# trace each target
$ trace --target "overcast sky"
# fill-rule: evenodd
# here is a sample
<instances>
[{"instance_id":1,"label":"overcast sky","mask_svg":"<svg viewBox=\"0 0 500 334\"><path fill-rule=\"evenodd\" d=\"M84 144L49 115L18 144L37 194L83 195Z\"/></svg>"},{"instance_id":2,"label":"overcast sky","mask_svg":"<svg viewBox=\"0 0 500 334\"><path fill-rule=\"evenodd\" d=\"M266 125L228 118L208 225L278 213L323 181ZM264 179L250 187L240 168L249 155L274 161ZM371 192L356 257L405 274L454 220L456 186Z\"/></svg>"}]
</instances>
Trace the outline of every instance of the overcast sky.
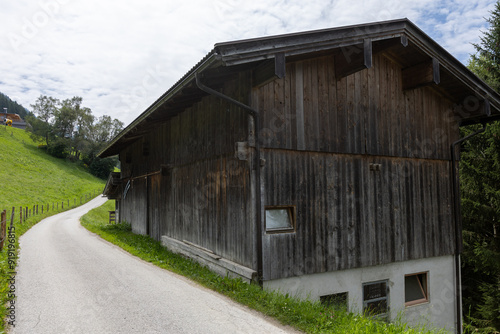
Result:
<instances>
[{"instance_id":1,"label":"overcast sky","mask_svg":"<svg viewBox=\"0 0 500 334\"><path fill-rule=\"evenodd\" d=\"M494 8L495 1L491 0L278 0L193 0L178 1L138 0L3 0L0 9L0 91L27 108L42 94L62 99L83 96L83 105L92 109L93 114L98 117L105 114L121 120L127 125L141 113L212 49L215 43L257 37L407 17L465 65L474 49L471 43L477 43L482 31L488 29L485 20Z\"/></svg>"}]
</instances>

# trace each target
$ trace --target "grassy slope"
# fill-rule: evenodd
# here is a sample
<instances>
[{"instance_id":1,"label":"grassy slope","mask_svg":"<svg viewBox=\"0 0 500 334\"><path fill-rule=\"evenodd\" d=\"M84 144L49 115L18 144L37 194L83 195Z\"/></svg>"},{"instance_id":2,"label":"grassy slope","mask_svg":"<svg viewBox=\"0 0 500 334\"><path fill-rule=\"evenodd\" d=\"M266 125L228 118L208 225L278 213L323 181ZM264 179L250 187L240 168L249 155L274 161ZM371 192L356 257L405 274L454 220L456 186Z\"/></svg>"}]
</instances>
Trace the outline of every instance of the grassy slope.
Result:
<instances>
[{"instance_id":1,"label":"grassy slope","mask_svg":"<svg viewBox=\"0 0 500 334\"><path fill-rule=\"evenodd\" d=\"M15 207L15 217L14 224L16 241L12 244L7 239L3 250L0 254L0 334L5 331L6 324L4 316L7 315L8 295L10 288L8 283L9 273L13 271L11 266L15 267L15 263L9 265L9 260L13 257L8 255L9 245L14 251L15 256L19 249L18 238L32 226L45 217L62 211L61 204L64 200L64 209L68 209L67 202L72 208L76 200L78 206L81 197L89 199L102 191L105 181L96 178L77 165L49 156L34 143L26 132L22 130L0 126L0 211L7 210L8 224L10 224L10 210ZM21 225L19 221L19 206L33 208L34 205L39 205L39 215L33 215ZM45 206L50 205L49 212L41 213L41 204ZM52 210L52 203L59 203L59 209Z\"/></svg>"},{"instance_id":2,"label":"grassy slope","mask_svg":"<svg viewBox=\"0 0 500 334\"><path fill-rule=\"evenodd\" d=\"M430 334L445 333L445 331L433 330L422 328L411 328L399 321L389 324L371 318L348 312L344 309L333 306L328 307L320 304L299 300L287 295L261 290L257 285L249 285L240 280L221 277L195 262L170 252L158 242L146 236L133 234L128 224L108 224L108 210L113 210L115 201L108 201L105 205L99 208L92 210L82 218L82 225L91 231L131 253L162 268L175 272L229 297L240 303L248 306L278 320L284 324L292 326L307 333L385 333L392 334L401 333L410 334L423 333Z\"/></svg>"},{"instance_id":3,"label":"grassy slope","mask_svg":"<svg viewBox=\"0 0 500 334\"><path fill-rule=\"evenodd\" d=\"M37 144L33 143L26 132L22 130L0 126L0 177L1 183L0 210L16 207L55 202L79 197L83 194L99 190L102 191L104 183L83 170L83 168L78 168L75 164L48 156L43 150L37 148Z\"/></svg>"}]
</instances>

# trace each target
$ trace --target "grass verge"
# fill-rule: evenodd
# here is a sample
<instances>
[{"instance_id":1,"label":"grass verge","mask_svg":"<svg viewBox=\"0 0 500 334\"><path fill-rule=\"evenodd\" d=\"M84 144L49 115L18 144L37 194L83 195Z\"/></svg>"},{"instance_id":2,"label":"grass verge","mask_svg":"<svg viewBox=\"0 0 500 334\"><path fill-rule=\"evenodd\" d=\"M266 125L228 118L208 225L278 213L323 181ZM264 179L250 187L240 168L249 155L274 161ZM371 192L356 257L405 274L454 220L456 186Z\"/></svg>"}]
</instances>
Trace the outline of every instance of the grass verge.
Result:
<instances>
[{"instance_id":1,"label":"grass verge","mask_svg":"<svg viewBox=\"0 0 500 334\"><path fill-rule=\"evenodd\" d=\"M92 232L96 233L106 240L120 247L134 255L157 266L184 276L204 286L227 296L240 303L278 320L284 325L288 325L307 333L446 333L443 331L412 328L402 322L387 323L357 314L348 312L340 307L322 305L318 302L305 301L275 292L265 291L256 285L250 285L238 279L219 276L194 261L168 251L158 242L146 236L133 234L129 224L108 224L108 211L114 210L114 201L108 201L105 205L91 211L86 215L82 217L82 225Z\"/></svg>"}]
</instances>

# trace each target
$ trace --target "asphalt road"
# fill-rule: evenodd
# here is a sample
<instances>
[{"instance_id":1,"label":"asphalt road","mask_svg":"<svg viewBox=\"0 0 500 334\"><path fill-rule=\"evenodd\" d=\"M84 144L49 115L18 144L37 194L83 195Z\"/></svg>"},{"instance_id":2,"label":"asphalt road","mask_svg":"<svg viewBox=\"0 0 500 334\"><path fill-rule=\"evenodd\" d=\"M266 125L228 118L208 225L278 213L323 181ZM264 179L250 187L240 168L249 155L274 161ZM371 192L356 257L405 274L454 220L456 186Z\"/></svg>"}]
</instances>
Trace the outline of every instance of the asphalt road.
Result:
<instances>
[{"instance_id":1,"label":"asphalt road","mask_svg":"<svg viewBox=\"0 0 500 334\"><path fill-rule=\"evenodd\" d=\"M84 229L79 223L79 218L89 210L102 204L107 199L99 197L80 207L43 220L20 238L21 251L16 278L16 294L15 327L11 327L11 332L16 334L69 333L223 333L289 333L294 332L259 314L177 275L154 266L133 256Z\"/></svg>"}]
</instances>

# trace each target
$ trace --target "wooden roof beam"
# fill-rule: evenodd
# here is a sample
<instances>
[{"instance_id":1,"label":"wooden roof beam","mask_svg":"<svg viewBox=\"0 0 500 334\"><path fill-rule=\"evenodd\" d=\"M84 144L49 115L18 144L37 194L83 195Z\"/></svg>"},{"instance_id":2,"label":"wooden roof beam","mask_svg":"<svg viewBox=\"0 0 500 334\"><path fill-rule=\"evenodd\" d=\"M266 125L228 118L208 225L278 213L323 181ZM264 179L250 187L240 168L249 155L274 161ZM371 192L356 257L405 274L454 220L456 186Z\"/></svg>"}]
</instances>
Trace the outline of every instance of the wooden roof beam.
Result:
<instances>
[{"instance_id":1,"label":"wooden roof beam","mask_svg":"<svg viewBox=\"0 0 500 334\"><path fill-rule=\"evenodd\" d=\"M424 86L440 83L440 74L439 61L435 58L433 58L428 61L411 66L402 70L403 90L409 90Z\"/></svg>"},{"instance_id":2,"label":"wooden roof beam","mask_svg":"<svg viewBox=\"0 0 500 334\"><path fill-rule=\"evenodd\" d=\"M256 87L262 86L276 79L280 79L285 77L286 69L286 61L284 52L279 52L274 55L274 60L269 60L265 61L256 68L252 73L252 78L253 86Z\"/></svg>"},{"instance_id":3,"label":"wooden roof beam","mask_svg":"<svg viewBox=\"0 0 500 334\"><path fill-rule=\"evenodd\" d=\"M349 46L341 48L342 52L336 56L335 72L337 80L364 69L368 69L372 67L372 43L371 39L364 39L362 43Z\"/></svg>"}]
</instances>

